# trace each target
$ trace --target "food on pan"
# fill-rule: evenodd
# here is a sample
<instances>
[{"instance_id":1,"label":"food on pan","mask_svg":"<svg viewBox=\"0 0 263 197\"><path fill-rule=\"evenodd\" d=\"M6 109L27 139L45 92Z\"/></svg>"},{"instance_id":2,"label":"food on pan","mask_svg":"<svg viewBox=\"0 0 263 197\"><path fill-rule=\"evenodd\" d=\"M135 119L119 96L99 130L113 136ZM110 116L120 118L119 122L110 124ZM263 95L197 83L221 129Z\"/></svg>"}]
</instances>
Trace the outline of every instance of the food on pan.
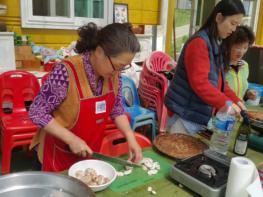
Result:
<instances>
[{"instance_id":1,"label":"food on pan","mask_svg":"<svg viewBox=\"0 0 263 197\"><path fill-rule=\"evenodd\" d=\"M248 116L252 119L256 120L263 121L263 112L259 111L248 111Z\"/></svg>"},{"instance_id":2,"label":"food on pan","mask_svg":"<svg viewBox=\"0 0 263 197\"><path fill-rule=\"evenodd\" d=\"M180 159L184 159L202 153L206 148L207 150L208 146L200 140L188 135L179 133L175 133L177 134L166 134L158 135L155 140L154 143L155 147L161 152L165 154L174 158Z\"/></svg>"}]
</instances>

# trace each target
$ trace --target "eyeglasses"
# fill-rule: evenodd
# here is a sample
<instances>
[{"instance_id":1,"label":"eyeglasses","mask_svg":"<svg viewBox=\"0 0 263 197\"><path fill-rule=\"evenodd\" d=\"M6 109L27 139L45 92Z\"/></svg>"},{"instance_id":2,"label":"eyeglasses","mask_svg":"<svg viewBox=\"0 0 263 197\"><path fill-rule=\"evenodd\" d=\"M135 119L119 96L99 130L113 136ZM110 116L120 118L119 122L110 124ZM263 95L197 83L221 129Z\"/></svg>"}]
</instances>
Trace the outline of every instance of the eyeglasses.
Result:
<instances>
[{"instance_id":1,"label":"eyeglasses","mask_svg":"<svg viewBox=\"0 0 263 197\"><path fill-rule=\"evenodd\" d=\"M114 64L113 64L111 59L110 56L107 55L107 56L109 60L113 70L116 71L121 71L126 70L130 68L131 68L131 64L126 65L126 66L119 68L120 67L115 67Z\"/></svg>"}]
</instances>

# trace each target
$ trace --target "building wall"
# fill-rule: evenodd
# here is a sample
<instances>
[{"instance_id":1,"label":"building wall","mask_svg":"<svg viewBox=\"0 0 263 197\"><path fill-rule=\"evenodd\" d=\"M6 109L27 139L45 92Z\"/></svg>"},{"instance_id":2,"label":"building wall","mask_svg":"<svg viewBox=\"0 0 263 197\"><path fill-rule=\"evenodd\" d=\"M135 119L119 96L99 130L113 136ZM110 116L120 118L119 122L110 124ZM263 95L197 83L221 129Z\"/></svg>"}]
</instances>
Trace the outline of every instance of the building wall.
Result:
<instances>
[{"instance_id":1,"label":"building wall","mask_svg":"<svg viewBox=\"0 0 263 197\"><path fill-rule=\"evenodd\" d=\"M26 34L31 36L33 42L34 42L38 45L43 45L49 47L58 49L62 46L68 46L72 41L77 39L77 35L75 30L59 30L43 29L39 29L21 28L20 9L20 0L2 0L1 3L7 5L8 8L6 16L0 16L0 21L5 22L7 26L9 31L15 32L19 34L25 35ZM159 24L159 19L161 3L160 0L115 0L116 3L124 3L128 4L129 14L129 21L134 24ZM261 1L256 39L256 44L263 45L263 1ZM206 19L204 15L203 20Z\"/></svg>"},{"instance_id":2,"label":"building wall","mask_svg":"<svg viewBox=\"0 0 263 197\"><path fill-rule=\"evenodd\" d=\"M1 3L7 5L7 16L0 16L0 21L4 22L7 25L8 31L14 32L20 35L30 35L33 42L34 42L38 45L42 45L48 47L58 49L63 46L65 47L69 45L73 41L77 39L77 34L75 30L63 30L45 29L25 28L21 28L20 7L20 0L2 0ZM158 24L159 14L159 0L122 0L124 1L119 0L115 0L115 2L120 3L127 3L129 6L129 21L134 24Z\"/></svg>"},{"instance_id":3,"label":"building wall","mask_svg":"<svg viewBox=\"0 0 263 197\"><path fill-rule=\"evenodd\" d=\"M20 35L30 35L33 42L34 42L38 45L42 45L48 47L59 49L62 46L68 46L71 42L72 41L77 39L77 35L75 30L59 30L43 29L25 28L21 28L20 7L20 0L3 0L2 3L3 4L7 5L7 15L5 16L0 16L0 20L6 23L8 30L9 31L14 32Z\"/></svg>"}]
</instances>

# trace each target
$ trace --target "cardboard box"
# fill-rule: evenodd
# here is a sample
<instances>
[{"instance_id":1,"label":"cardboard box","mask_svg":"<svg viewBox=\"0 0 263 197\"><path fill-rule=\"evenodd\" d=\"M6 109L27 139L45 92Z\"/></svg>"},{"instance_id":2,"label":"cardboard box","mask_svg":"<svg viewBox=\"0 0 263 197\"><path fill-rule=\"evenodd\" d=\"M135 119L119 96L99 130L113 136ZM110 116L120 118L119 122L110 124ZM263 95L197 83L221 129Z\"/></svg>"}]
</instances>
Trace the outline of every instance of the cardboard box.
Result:
<instances>
[{"instance_id":1,"label":"cardboard box","mask_svg":"<svg viewBox=\"0 0 263 197\"><path fill-rule=\"evenodd\" d=\"M41 66L41 61L35 57L34 58L33 60L22 60L22 64L23 68L37 68Z\"/></svg>"},{"instance_id":2,"label":"cardboard box","mask_svg":"<svg viewBox=\"0 0 263 197\"><path fill-rule=\"evenodd\" d=\"M24 65L22 65L22 61L20 60L16 60L16 68L20 68Z\"/></svg>"},{"instance_id":3,"label":"cardboard box","mask_svg":"<svg viewBox=\"0 0 263 197\"><path fill-rule=\"evenodd\" d=\"M15 46L15 56L16 60L34 60L35 58L35 56L33 55L31 46Z\"/></svg>"}]
</instances>

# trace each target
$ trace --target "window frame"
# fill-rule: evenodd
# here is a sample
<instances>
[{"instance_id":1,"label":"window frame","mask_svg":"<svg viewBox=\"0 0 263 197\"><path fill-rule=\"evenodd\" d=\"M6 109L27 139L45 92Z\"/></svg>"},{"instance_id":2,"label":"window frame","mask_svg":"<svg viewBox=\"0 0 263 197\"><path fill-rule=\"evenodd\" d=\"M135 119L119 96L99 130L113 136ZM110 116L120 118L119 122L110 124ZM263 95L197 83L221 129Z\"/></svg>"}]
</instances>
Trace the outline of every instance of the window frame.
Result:
<instances>
[{"instance_id":1,"label":"window frame","mask_svg":"<svg viewBox=\"0 0 263 197\"><path fill-rule=\"evenodd\" d=\"M112 23L113 19L113 0L104 0L104 18L95 18L79 17L75 17L74 14L74 0L69 0L69 6L70 4L69 12L70 16L69 17L51 16L34 16L33 13L33 5L32 0L20 0L21 16L21 24L23 28L33 28L54 29L76 29L81 26L89 22L93 22L97 24L99 26L104 26L110 23Z\"/></svg>"}]
</instances>

